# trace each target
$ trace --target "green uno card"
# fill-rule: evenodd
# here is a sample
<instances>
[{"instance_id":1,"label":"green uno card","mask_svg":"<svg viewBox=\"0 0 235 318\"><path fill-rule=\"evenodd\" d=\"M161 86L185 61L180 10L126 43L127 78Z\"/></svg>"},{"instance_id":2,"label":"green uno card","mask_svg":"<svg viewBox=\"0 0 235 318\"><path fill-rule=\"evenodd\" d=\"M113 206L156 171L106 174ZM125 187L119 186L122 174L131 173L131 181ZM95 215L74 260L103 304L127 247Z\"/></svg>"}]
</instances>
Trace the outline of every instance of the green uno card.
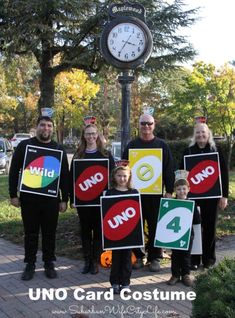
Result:
<instances>
[{"instance_id":1,"label":"green uno card","mask_svg":"<svg viewBox=\"0 0 235 318\"><path fill-rule=\"evenodd\" d=\"M154 247L162 247L171 249L188 250L191 232L193 216L195 202L191 200L183 200L173 199L161 198L159 213L154 243Z\"/></svg>"}]
</instances>

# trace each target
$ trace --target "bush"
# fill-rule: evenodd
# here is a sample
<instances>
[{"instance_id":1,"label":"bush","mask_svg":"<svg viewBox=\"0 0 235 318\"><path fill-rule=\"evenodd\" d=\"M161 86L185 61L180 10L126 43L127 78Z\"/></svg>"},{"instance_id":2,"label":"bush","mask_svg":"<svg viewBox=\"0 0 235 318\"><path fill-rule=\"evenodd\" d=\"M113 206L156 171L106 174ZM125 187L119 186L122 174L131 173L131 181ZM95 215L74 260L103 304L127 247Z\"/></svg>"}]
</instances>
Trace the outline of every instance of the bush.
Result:
<instances>
[{"instance_id":1,"label":"bush","mask_svg":"<svg viewBox=\"0 0 235 318\"><path fill-rule=\"evenodd\" d=\"M226 258L216 266L210 269L205 273L200 274L196 279L195 286L195 290L197 297L193 302L192 317L195 318L234 318L235 316L235 272L235 258Z\"/></svg>"}]
</instances>

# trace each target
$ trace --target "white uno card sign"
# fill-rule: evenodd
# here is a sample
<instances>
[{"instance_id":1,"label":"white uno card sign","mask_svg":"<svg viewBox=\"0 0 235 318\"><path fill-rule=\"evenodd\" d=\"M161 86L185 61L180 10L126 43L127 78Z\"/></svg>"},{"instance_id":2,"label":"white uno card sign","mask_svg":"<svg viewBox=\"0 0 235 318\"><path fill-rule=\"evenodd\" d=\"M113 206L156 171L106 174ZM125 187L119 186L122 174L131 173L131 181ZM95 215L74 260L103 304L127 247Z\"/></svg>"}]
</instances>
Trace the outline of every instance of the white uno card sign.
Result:
<instances>
[{"instance_id":1,"label":"white uno card sign","mask_svg":"<svg viewBox=\"0 0 235 318\"><path fill-rule=\"evenodd\" d=\"M24 192L53 197L57 197L58 195L61 168L61 164L63 152L61 150L57 150L49 148L39 147L31 145L27 145L25 155L22 172L22 176L20 186L20 192Z\"/></svg>"},{"instance_id":2,"label":"white uno card sign","mask_svg":"<svg viewBox=\"0 0 235 318\"><path fill-rule=\"evenodd\" d=\"M195 201L185 200L171 199L161 198L159 213L156 231L154 245L156 247L162 247L171 249L188 250L191 232L193 216Z\"/></svg>"},{"instance_id":3,"label":"white uno card sign","mask_svg":"<svg viewBox=\"0 0 235 318\"><path fill-rule=\"evenodd\" d=\"M212 153L195 155L190 155L184 156L184 166L185 170L189 171L188 179L190 186L190 191L188 195L190 199L218 198L222 197L221 184L221 178L219 161L219 157L217 152Z\"/></svg>"},{"instance_id":4,"label":"white uno card sign","mask_svg":"<svg viewBox=\"0 0 235 318\"><path fill-rule=\"evenodd\" d=\"M129 155L130 167L132 171L132 179L134 187L139 190L140 194L162 194L162 149L129 149Z\"/></svg>"},{"instance_id":5,"label":"white uno card sign","mask_svg":"<svg viewBox=\"0 0 235 318\"><path fill-rule=\"evenodd\" d=\"M102 230L102 244L104 250L115 249L124 249L135 248L144 246L143 231L143 225L141 209L141 203L139 194L131 194L129 195L123 195L105 196L101 197L101 208Z\"/></svg>"},{"instance_id":6,"label":"white uno card sign","mask_svg":"<svg viewBox=\"0 0 235 318\"><path fill-rule=\"evenodd\" d=\"M194 255L201 255L202 253L202 237L201 232L202 234L201 228L201 224L193 224L194 236L192 247L191 254Z\"/></svg>"},{"instance_id":7,"label":"white uno card sign","mask_svg":"<svg viewBox=\"0 0 235 318\"><path fill-rule=\"evenodd\" d=\"M100 206L100 197L105 189L107 191L109 180L109 159L75 159L73 162L73 170L74 174L73 178L74 186L74 207L83 206Z\"/></svg>"}]
</instances>

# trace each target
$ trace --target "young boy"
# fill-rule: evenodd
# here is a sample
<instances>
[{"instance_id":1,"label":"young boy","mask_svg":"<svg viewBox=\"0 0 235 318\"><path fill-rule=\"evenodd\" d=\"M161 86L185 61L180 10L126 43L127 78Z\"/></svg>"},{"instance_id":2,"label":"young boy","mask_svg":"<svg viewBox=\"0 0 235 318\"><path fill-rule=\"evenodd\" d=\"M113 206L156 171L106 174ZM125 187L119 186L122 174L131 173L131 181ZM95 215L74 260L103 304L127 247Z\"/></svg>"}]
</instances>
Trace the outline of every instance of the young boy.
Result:
<instances>
[{"instance_id":1,"label":"young boy","mask_svg":"<svg viewBox=\"0 0 235 318\"><path fill-rule=\"evenodd\" d=\"M172 250L171 261L171 267L172 275L170 279L167 283L169 285L175 285L180 280L180 276L184 285L188 286L192 286L193 282L192 278L190 276L190 259L192 244L194 236L193 228L192 227L190 242L188 250ZM187 200L187 196L190 190L188 181L187 180L188 172L185 170L176 170L175 173L175 178L174 189L176 194L176 198L182 200ZM193 219L193 224L200 224L200 215L197 207L195 203Z\"/></svg>"}]
</instances>

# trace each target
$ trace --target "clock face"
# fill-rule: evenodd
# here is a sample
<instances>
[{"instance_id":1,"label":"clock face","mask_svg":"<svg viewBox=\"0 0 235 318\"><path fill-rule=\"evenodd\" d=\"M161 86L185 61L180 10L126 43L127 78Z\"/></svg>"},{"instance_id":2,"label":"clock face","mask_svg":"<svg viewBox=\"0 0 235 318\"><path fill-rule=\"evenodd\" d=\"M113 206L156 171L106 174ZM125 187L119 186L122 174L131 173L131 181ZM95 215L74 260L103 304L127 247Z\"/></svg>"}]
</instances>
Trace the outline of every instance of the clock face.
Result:
<instances>
[{"instance_id":1,"label":"clock face","mask_svg":"<svg viewBox=\"0 0 235 318\"><path fill-rule=\"evenodd\" d=\"M133 23L128 22L124 23L121 23L112 28L108 35L107 40L107 45L110 52L113 57L120 61L124 62L128 62L133 61L137 59L142 55L145 50L146 46L146 39L144 31L137 25Z\"/></svg>"}]
</instances>

